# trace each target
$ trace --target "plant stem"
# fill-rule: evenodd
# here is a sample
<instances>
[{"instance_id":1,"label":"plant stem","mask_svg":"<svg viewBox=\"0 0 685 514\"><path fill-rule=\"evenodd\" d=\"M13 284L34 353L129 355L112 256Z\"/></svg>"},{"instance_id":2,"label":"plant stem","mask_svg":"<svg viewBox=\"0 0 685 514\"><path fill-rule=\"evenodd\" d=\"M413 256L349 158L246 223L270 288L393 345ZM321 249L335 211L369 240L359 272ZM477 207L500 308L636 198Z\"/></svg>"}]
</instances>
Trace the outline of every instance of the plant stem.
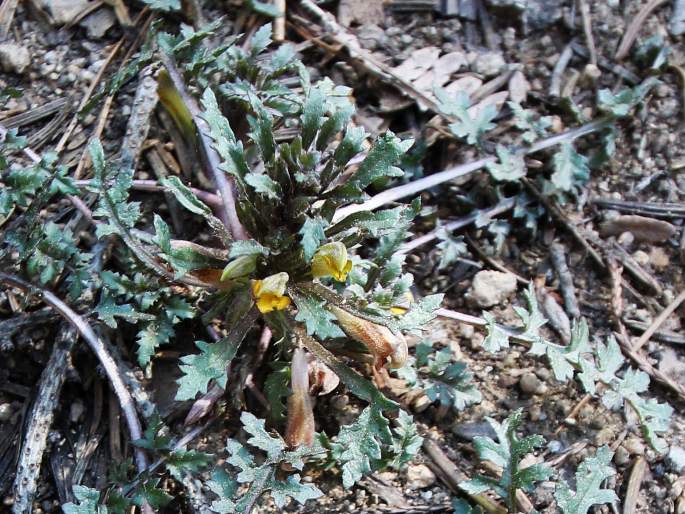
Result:
<instances>
[{"instance_id":1,"label":"plant stem","mask_svg":"<svg viewBox=\"0 0 685 514\"><path fill-rule=\"evenodd\" d=\"M364 203L350 205L336 211L333 221L336 222L355 212L374 210L384 205L415 194L440 184L469 174L497 161L496 156L488 156L478 160L458 165L409 183L388 189L372 197ZM613 116L605 116L574 129L543 139L528 147L513 150L515 155L526 155L537 152L606 128L617 119Z\"/></svg>"},{"instance_id":2,"label":"plant stem","mask_svg":"<svg viewBox=\"0 0 685 514\"><path fill-rule=\"evenodd\" d=\"M249 236L239 220L236 208L236 198L232 181L220 168L220 159L213 147L210 139L207 133L209 129L205 121L201 116L200 110L195 101L189 94L172 56L162 51L161 59L177 91L191 114L194 123L199 134L199 139L207 165L223 201L223 220L233 237L238 240L247 240Z\"/></svg>"},{"instance_id":3,"label":"plant stem","mask_svg":"<svg viewBox=\"0 0 685 514\"><path fill-rule=\"evenodd\" d=\"M131 438L134 441L142 438L142 428L136 412L133 400L125 385L119 370L111 355L107 351L103 342L96 334L87 321L49 290L36 286L15 276L0 272L0 282L37 296L54 309L79 332L99 360L106 374L119 401L128 426ZM147 458L143 449L135 447L134 451L137 469L140 473L148 467Z\"/></svg>"},{"instance_id":4,"label":"plant stem","mask_svg":"<svg viewBox=\"0 0 685 514\"><path fill-rule=\"evenodd\" d=\"M439 229L444 229L448 231L453 231L469 225L477 220L481 216L492 217L500 214L514 207L515 202L515 198L506 198L495 206L485 210L479 210L465 217L449 222L434 230L422 236L413 239L404 244L398 251L399 255L409 253L415 249L436 239Z\"/></svg>"}]
</instances>

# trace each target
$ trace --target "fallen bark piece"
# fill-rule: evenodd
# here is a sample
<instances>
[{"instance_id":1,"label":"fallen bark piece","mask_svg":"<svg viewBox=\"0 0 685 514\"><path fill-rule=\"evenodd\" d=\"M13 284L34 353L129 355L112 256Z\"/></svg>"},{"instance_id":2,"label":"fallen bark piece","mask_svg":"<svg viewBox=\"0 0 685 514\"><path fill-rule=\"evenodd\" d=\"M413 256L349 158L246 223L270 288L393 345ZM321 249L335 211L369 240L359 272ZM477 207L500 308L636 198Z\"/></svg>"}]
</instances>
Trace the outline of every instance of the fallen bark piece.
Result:
<instances>
[{"instance_id":1,"label":"fallen bark piece","mask_svg":"<svg viewBox=\"0 0 685 514\"><path fill-rule=\"evenodd\" d=\"M604 222L600 227L600 234L604 237L613 236L617 236L625 232L630 232L638 242L655 243L659 243L664 242L674 235L676 231L676 227L670 223L665 221L636 215L626 215Z\"/></svg>"}]
</instances>

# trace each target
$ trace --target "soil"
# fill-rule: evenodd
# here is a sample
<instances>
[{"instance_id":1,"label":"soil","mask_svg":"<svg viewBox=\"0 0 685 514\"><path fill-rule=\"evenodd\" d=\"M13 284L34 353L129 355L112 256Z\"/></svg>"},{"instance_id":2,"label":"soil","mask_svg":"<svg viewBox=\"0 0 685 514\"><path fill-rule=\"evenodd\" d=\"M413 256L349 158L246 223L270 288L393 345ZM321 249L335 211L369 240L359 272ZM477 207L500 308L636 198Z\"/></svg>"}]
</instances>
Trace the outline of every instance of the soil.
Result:
<instances>
[{"instance_id":1,"label":"soil","mask_svg":"<svg viewBox=\"0 0 685 514\"><path fill-rule=\"evenodd\" d=\"M595 199L685 204L684 86L682 37L670 35L671 5L665 3L650 14L640 28L636 48L656 34L666 42L670 66L658 71L646 69L632 55L619 62L614 55L623 34L646 2L636 0L588 2L600 72L575 53L560 78L587 119L598 116L596 92L604 87L616 91L628 84L625 77L657 75L660 82L633 115L617 124L615 152L609 163L594 171L577 198L561 206L566 218L581 228L605 256L615 242L660 286L660 294L624 271L631 290L624 289L621 318L648 324L685 288L683 217L670 218L676 234L659 243L643 242L629 230L611 238L600 236L600 225L620 216ZM465 324L439 317L425 333L437 348L450 347L456 360L466 363L484 400L457 413L416 401L412 406L422 434L435 440L459 469L470 477L482 470L473 448L473 436L491 433L485 420L521 408L526 412L524 434L541 434L547 442L535 458L549 462L562 455L555 467L561 477L570 478L579 463L605 443L615 450L616 474L604 483L623 500L635 461L643 457L647 464L634 513L685 513L685 464L658 454L646 445L633 416L605 410L597 399L590 399L570 423L564 421L584 395L578 382L558 383L547 365L518 344L494 355L482 350L482 334ZM470 76L483 83L501 76L509 67L523 74L524 106L544 116L553 116L556 132L576 124L549 90L554 68L571 40L586 48L578 1L535 0L523 14L512 0L444 2L463 7L459 15L446 16L418 2L369 2L368 12L359 1L321 4L336 15L339 9L363 48L388 67L399 66L421 49L434 48L438 54L461 53L465 63L445 84ZM444 291L446 308L478 316L482 312L467 296L475 272L498 265L526 279L542 281L560 303L558 279L548 258L551 243L563 243L583 316L587 318L593 338L604 339L616 329L612 312L612 281L558 220L544 213L532 233L518 217L500 215L509 232L500 245L488 230L471 225L462 229L490 259L484 260L471 246L469 257L439 270L440 249L429 243L408 255L409 270L416 275L415 296ZM97 38L81 24L60 27L50 23L38 2L24 2L18 6L8 38L31 54L29 66L19 74L8 64L0 85L20 88L25 93L0 112L0 122L60 99L78 104L119 39L127 45L136 39L137 29L120 25L108 4L96 11L104 21L90 21L96 28L111 22L111 27ZM300 45L301 57L317 76L326 76L352 88L360 110L355 120L374 135L387 129L431 142L414 176L425 176L476 158L478 151L444 135L445 124L389 84L370 74L343 49L324 50L310 39L318 33L315 27L300 31L306 11L292 6L286 39ZM101 487L106 483L103 472L113 450L108 437L111 403L116 403L87 349L76 347L61 402L52 427L33 513L58 512L72 480L55 472L85 466L83 482ZM423 455L405 470L376 473L351 489L344 489L335 470L309 473L326 495L303 506L291 502L287 512L447 512L454 492L421 465L430 461ZM0 494L8 511L12 503L13 462L27 410L53 344L55 318L12 332L0 321ZM431 231L437 219L450 221L498 200L485 171L422 192L423 209L415 234ZM192 351L195 327L187 327L187 340L169 348L154 369L154 380L135 370L148 385L173 433L180 434L189 404L174 402L169 394L178 375L175 359ZM106 149L116 149L124 133L138 82L134 77L113 100L101 134ZM641 350L647 362L685 386L684 346L651 339ZM232 2L202 4L203 19L227 17L218 37L254 30L262 22ZM671 448L685 449L685 418L682 398L653 380L649 395L676 409L666 441ZM351 417L360 409L353 399L337 391L318 400L315 413L325 429ZM60 160L74 170L103 109L101 104L77 122ZM57 145L73 110L43 138L38 132L61 114L59 110L20 128L36 151L49 151ZM229 434L234 434L238 418L226 416L213 423L191 446L202 451L220 453ZM544 482L528 495L539 512L554 513L553 482ZM517 324L513 307L521 304L521 283L517 294L489 310L503 324ZM485 150L514 141L516 131L502 113L496 135L487 137ZM683 306L664 321L659 330L682 335ZM529 158L529 176L548 172L545 153ZM149 135L171 148L169 135L156 117ZM183 503L183 490L168 490L178 497L165 512L194 512ZM590 153L600 145L596 136L577 140L577 151ZM139 193L145 209L166 209L156 197ZM136 178L155 178L147 162L141 162ZM134 335L121 331L122 349L130 352ZM468 7L480 5L488 15L485 25ZM129 3L131 17L140 12L140 4ZM512 87L507 80L489 96ZM633 341L642 333L628 324ZM267 500L259 511L276 509ZM179 18L171 16L166 23L179 26ZM627 512L621 500L613 512ZM3 317L11 300L2 299ZM551 339L559 340L559 334L547 328ZM611 512L607 505L594 512ZM131 353L123 359L134 364ZM502 105L502 96L491 100ZM117 68L110 66L106 78Z\"/></svg>"}]
</instances>

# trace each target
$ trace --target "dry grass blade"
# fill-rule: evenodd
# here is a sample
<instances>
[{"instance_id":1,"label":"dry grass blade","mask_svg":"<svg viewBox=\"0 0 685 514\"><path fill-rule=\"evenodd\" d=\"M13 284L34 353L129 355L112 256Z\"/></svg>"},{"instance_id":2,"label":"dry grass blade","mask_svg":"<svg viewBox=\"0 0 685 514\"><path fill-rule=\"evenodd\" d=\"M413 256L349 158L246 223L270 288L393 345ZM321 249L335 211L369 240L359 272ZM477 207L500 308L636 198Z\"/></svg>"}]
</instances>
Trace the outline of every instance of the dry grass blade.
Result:
<instances>
[{"instance_id":1,"label":"dry grass blade","mask_svg":"<svg viewBox=\"0 0 685 514\"><path fill-rule=\"evenodd\" d=\"M637 352L652 336L666 320L685 300L685 289L655 318L651 324L640 337L633 346L633 350Z\"/></svg>"},{"instance_id":2,"label":"dry grass blade","mask_svg":"<svg viewBox=\"0 0 685 514\"><path fill-rule=\"evenodd\" d=\"M4 41L8 37L10 28L18 5L18 0L4 0L0 6L0 41Z\"/></svg>"},{"instance_id":3,"label":"dry grass blade","mask_svg":"<svg viewBox=\"0 0 685 514\"><path fill-rule=\"evenodd\" d=\"M647 463L644 457L638 455L631 469L625 496L623 510L623 514L634 514L637 510L637 503L642 482L648 469Z\"/></svg>"},{"instance_id":4,"label":"dry grass blade","mask_svg":"<svg viewBox=\"0 0 685 514\"><path fill-rule=\"evenodd\" d=\"M627 28L616 52L615 57L616 60L623 60L628 54L638 35L640 29L649 15L657 8L667 2L667 0L651 0L643 6Z\"/></svg>"}]
</instances>

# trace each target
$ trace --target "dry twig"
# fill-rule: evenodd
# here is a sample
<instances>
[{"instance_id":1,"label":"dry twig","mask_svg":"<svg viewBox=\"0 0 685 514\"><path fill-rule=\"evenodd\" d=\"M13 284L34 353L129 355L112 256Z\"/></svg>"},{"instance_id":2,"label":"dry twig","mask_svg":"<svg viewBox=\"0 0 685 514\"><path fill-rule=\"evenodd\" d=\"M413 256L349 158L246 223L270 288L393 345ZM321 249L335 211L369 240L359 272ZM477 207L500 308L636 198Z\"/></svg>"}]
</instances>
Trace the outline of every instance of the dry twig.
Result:
<instances>
[{"instance_id":1,"label":"dry twig","mask_svg":"<svg viewBox=\"0 0 685 514\"><path fill-rule=\"evenodd\" d=\"M652 336L666 320L685 300L685 289L656 317L647 329L633 345L633 350L637 352Z\"/></svg>"},{"instance_id":2,"label":"dry twig","mask_svg":"<svg viewBox=\"0 0 685 514\"><path fill-rule=\"evenodd\" d=\"M103 342L96 334L89 323L49 290L38 287L15 276L0 271L0 283L23 290L27 293L36 295L58 312L62 316L77 330L98 358L117 396L126 420L132 440L142 439L142 430L131 395L126 387L120 371L112 357L107 351ZM147 457L141 448L135 447L135 457L136 465L141 472L147 468Z\"/></svg>"},{"instance_id":3,"label":"dry twig","mask_svg":"<svg viewBox=\"0 0 685 514\"><path fill-rule=\"evenodd\" d=\"M651 0L642 7L638 13L632 20L630 24L627 28L616 52L615 57L616 60L623 60L628 54L638 35L640 29L650 14L658 7L666 3L667 0Z\"/></svg>"}]
</instances>

